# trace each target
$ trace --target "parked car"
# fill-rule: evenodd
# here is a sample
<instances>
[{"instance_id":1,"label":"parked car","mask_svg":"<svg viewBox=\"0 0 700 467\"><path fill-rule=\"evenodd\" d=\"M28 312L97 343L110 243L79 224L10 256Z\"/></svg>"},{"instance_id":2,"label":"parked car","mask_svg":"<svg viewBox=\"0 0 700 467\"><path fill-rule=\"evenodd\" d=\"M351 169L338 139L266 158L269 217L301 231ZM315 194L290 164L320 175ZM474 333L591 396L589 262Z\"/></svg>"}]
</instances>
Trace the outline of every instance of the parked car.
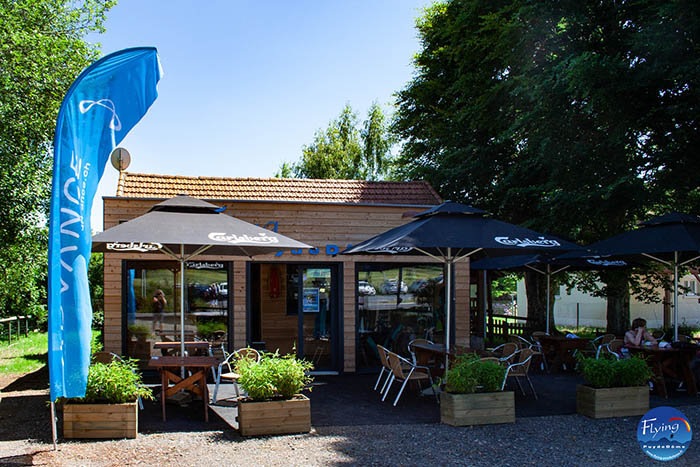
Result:
<instances>
[{"instance_id":1,"label":"parked car","mask_svg":"<svg viewBox=\"0 0 700 467\"><path fill-rule=\"evenodd\" d=\"M381 292L384 294L395 294L399 291L398 280L396 279L390 279L385 281L384 281L381 287ZM405 283L406 282L401 281L400 289L400 293L408 293L408 288Z\"/></svg>"},{"instance_id":2,"label":"parked car","mask_svg":"<svg viewBox=\"0 0 700 467\"><path fill-rule=\"evenodd\" d=\"M358 281L358 293L361 295L375 295L376 293L376 289L367 281L362 280Z\"/></svg>"}]
</instances>

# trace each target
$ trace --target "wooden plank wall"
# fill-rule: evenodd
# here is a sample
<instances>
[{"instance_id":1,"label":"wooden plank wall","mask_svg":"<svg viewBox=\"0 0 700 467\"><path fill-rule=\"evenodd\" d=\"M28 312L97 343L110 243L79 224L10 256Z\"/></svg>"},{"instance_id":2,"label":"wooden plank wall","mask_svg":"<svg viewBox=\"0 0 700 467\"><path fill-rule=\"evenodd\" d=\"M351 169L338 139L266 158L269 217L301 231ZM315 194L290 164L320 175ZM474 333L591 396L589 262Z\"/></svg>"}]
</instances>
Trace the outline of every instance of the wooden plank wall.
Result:
<instances>
[{"instance_id":1,"label":"wooden plank wall","mask_svg":"<svg viewBox=\"0 0 700 467\"><path fill-rule=\"evenodd\" d=\"M226 213L246 221L271 228L271 222L277 222L278 232L317 247L319 252L304 251L296 256L288 252L277 258L273 254L256 257L256 261L267 262L321 262L330 261L343 263L343 280L341 302L343 306L344 371L355 371L355 263L378 262L429 263L434 261L426 256L402 257L363 255L353 256L327 255L327 246L332 251L336 246L340 252L350 244L355 244L390 228L409 222L414 214L421 211L423 207L401 206L379 206L257 202L235 202L208 200L218 205L226 206ZM126 259L153 259L153 255L113 253L105 255L105 350L121 354L121 260ZM203 261L234 261L233 293L234 305L234 348L246 345L246 263L249 258L229 256L203 256L199 259ZM469 345L469 261L464 261L455 268L456 288L456 338L459 345ZM105 198L104 203L104 229L143 214L159 201L152 200L117 198Z\"/></svg>"}]
</instances>

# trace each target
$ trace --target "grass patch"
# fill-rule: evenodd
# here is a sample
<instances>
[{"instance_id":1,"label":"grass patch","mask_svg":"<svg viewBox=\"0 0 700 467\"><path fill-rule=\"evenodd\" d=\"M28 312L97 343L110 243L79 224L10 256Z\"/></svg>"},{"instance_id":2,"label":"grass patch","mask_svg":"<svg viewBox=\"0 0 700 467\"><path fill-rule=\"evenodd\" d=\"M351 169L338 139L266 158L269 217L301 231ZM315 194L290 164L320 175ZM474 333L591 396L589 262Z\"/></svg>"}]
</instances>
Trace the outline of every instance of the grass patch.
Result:
<instances>
[{"instance_id":1,"label":"grass patch","mask_svg":"<svg viewBox=\"0 0 700 467\"><path fill-rule=\"evenodd\" d=\"M22 337L8 345L7 342L0 344L0 376L4 376L12 374L26 374L37 370L47 364L48 344L48 335L46 332L40 333L30 333L28 337Z\"/></svg>"}]
</instances>

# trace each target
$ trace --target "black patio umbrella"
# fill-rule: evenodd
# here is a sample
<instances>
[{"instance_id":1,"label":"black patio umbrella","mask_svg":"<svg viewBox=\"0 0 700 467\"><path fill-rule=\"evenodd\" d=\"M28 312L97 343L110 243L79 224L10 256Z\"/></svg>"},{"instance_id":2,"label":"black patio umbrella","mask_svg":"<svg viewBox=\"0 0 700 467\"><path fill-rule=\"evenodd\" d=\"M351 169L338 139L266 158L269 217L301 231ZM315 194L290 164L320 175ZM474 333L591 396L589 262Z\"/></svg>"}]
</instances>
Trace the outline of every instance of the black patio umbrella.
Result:
<instances>
[{"instance_id":1,"label":"black patio umbrella","mask_svg":"<svg viewBox=\"0 0 700 467\"><path fill-rule=\"evenodd\" d=\"M180 262L181 284L180 298L181 320L181 354L184 354L184 279L185 263L195 257L204 253L215 255L253 256L278 251L312 247L298 241L222 213L223 209L210 203L183 195L179 195L153 206L146 214L95 235L92 239L94 252L130 252L164 254Z\"/></svg>"},{"instance_id":2,"label":"black patio umbrella","mask_svg":"<svg viewBox=\"0 0 700 467\"><path fill-rule=\"evenodd\" d=\"M531 270L546 276L546 332L549 333L550 285L552 276L565 270L574 271L580 271L610 269L619 269L633 266L629 262L622 260L610 260L598 258L580 258L562 259L554 256L542 254L535 254L531 255L520 255L486 258L473 262L470 269L486 271L490 270L509 271Z\"/></svg>"},{"instance_id":3,"label":"black patio umbrella","mask_svg":"<svg viewBox=\"0 0 700 467\"><path fill-rule=\"evenodd\" d=\"M487 212L466 205L449 201L416 215L414 221L387 231L345 250L342 254L377 254L410 255L417 252L429 256L446 266L446 326L445 346L448 351L450 346L451 298L451 283L452 265L479 252L488 255L514 255L526 252L538 252L545 251L560 253L580 249L577 245L559 238L486 217Z\"/></svg>"},{"instance_id":4,"label":"black patio umbrella","mask_svg":"<svg viewBox=\"0 0 700 467\"><path fill-rule=\"evenodd\" d=\"M561 256L565 258L578 257L593 257L607 259L650 259L674 268L674 303L673 307L674 335L674 340L678 340L678 268L694 261L700 258L700 217L679 213L671 213L666 215L653 218L639 224L639 228L632 230L587 246L584 253L569 253Z\"/></svg>"}]
</instances>

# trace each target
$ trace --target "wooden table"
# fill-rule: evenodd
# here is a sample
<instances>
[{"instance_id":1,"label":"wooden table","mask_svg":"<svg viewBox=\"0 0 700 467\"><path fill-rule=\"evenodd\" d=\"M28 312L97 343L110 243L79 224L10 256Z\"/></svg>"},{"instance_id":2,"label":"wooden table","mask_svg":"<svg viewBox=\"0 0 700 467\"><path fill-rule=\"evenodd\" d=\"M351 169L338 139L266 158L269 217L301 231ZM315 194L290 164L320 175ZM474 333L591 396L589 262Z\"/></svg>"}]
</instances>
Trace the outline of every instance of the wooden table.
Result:
<instances>
[{"instance_id":1,"label":"wooden table","mask_svg":"<svg viewBox=\"0 0 700 467\"><path fill-rule=\"evenodd\" d=\"M153 348L161 350L162 356L170 356L172 351L180 351L181 346L179 341L166 341L154 343ZM194 350L199 354L207 355L210 348L210 343L206 341L186 341L184 344L186 351L190 351Z\"/></svg>"},{"instance_id":2,"label":"wooden table","mask_svg":"<svg viewBox=\"0 0 700 467\"><path fill-rule=\"evenodd\" d=\"M202 398L204 406L204 418L208 423L208 409L209 397L206 376L207 370L217 364L217 358L208 356L189 356L185 357L177 356L164 356L150 358L149 366L158 369L161 375L161 397L163 421L166 422L166 410L165 408L166 398L182 390L188 390L198 395ZM184 368L191 374L185 378L182 378L174 372L179 372L179 368ZM170 387L171 382L176 383Z\"/></svg>"},{"instance_id":3,"label":"wooden table","mask_svg":"<svg viewBox=\"0 0 700 467\"><path fill-rule=\"evenodd\" d=\"M667 377L675 379L684 382L688 394L693 395L697 395L698 391L693 372L691 371L690 364L698 349L677 349L670 347L660 348L656 345L652 346L642 346L626 345L625 348L627 348L631 354L643 355L648 357L648 362L655 376L655 388L662 397L668 398L668 393L665 382Z\"/></svg>"},{"instance_id":4,"label":"wooden table","mask_svg":"<svg viewBox=\"0 0 700 467\"><path fill-rule=\"evenodd\" d=\"M592 348L590 339L580 338L568 338L561 336L548 336L538 336L543 351L547 356L550 372L560 371L565 363L569 369L574 369L576 362L573 354L575 350L584 351Z\"/></svg>"}]
</instances>

